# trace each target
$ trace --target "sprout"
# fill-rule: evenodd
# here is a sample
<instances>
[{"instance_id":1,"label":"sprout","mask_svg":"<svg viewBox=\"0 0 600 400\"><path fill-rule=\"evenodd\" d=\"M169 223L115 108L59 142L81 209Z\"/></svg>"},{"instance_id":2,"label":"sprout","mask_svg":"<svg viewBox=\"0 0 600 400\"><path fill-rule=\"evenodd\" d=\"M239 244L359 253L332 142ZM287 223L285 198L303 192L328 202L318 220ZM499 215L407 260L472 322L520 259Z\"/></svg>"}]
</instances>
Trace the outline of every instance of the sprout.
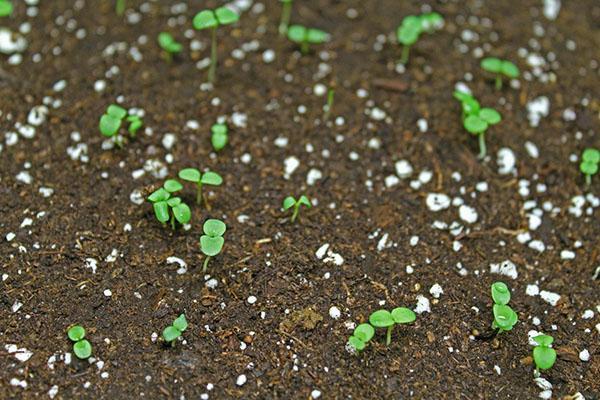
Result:
<instances>
[{"instance_id":1,"label":"sprout","mask_svg":"<svg viewBox=\"0 0 600 400\"><path fill-rule=\"evenodd\" d=\"M532 338L537 344L533 350L533 358L536 365L536 373L539 374L539 370L546 370L551 368L554 364L556 360L557 355L555 350L551 346L553 342L553 337L543 334L541 334Z\"/></svg>"},{"instance_id":2,"label":"sprout","mask_svg":"<svg viewBox=\"0 0 600 400\"><path fill-rule=\"evenodd\" d=\"M9 16L12 14L14 8L12 2L8 0L1 0L0 3L0 17L4 17Z\"/></svg>"},{"instance_id":3,"label":"sprout","mask_svg":"<svg viewBox=\"0 0 600 400\"><path fill-rule=\"evenodd\" d=\"M455 91L453 96L461 102L463 123L464 128L470 133L478 136L479 141L480 153L478 157L482 160L486 155L485 133L490 126L499 123L502 119L500 114L494 108L481 108L479 102L469 94L459 91Z\"/></svg>"},{"instance_id":4,"label":"sprout","mask_svg":"<svg viewBox=\"0 0 600 400\"><path fill-rule=\"evenodd\" d=\"M161 32L158 36L158 41L159 45L164 51L165 56L168 62L172 62L173 55L179 54L182 50L183 47L181 43L178 43L175 39L170 33L166 32Z\"/></svg>"},{"instance_id":5,"label":"sprout","mask_svg":"<svg viewBox=\"0 0 600 400\"><path fill-rule=\"evenodd\" d=\"M513 63L509 61L500 59L493 57L487 57L489 58L484 58L481 62L482 69L495 74L495 85L497 90L500 90L502 87L502 75L503 75L509 78L517 78L520 74L518 67Z\"/></svg>"},{"instance_id":6,"label":"sprout","mask_svg":"<svg viewBox=\"0 0 600 400\"><path fill-rule=\"evenodd\" d=\"M370 324L364 323L359 325L355 328L352 336L348 340L349 345L358 351L362 351L365 347L367 342L371 340L374 335L375 331L373 327Z\"/></svg>"},{"instance_id":7,"label":"sprout","mask_svg":"<svg viewBox=\"0 0 600 400\"><path fill-rule=\"evenodd\" d=\"M303 26L299 25L291 25L287 31L287 36L290 41L300 44L301 52L306 55L309 51L309 45L314 44L323 44L329 40L329 35L327 32L317 29L311 28L307 28Z\"/></svg>"},{"instance_id":8,"label":"sprout","mask_svg":"<svg viewBox=\"0 0 600 400\"><path fill-rule=\"evenodd\" d=\"M328 120L333 106L335 94L335 92L334 88L329 88L327 95L327 103L325 107L325 113L323 118L326 122Z\"/></svg>"},{"instance_id":9,"label":"sprout","mask_svg":"<svg viewBox=\"0 0 600 400\"><path fill-rule=\"evenodd\" d=\"M90 357L92 352L92 346L88 340L84 339L86 334L85 330L82 326L78 325L74 325L68 329L67 334L70 340L74 342L73 347L73 351L79 359L86 359Z\"/></svg>"},{"instance_id":10,"label":"sprout","mask_svg":"<svg viewBox=\"0 0 600 400\"><path fill-rule=\"evenodd\" d=\"M491 285L491 295L494 302L493 309L494 320L492 324L493 329L498 329L499 332L504 331L510 331L517 322L518 318L517 314L507 305L511 297L510 291L507 285L502 282L496 282Z\"/></svg>"},{"instance_id":11,"label":"sprout","mask_svg":"<svg viewBox=\"0 0 600 400\"><path fill-rule=\"evenodd\" d=\"M226 225L222 221L215 219L209 219L204 222L203 229L204 234L200 238L200 247L202 252L207 256L203 264L203 272L206 272L209 260L220 253L224 244L224 238L222 237L226 230Z\"/></svg>"},{"instance_id":12,"label":"sprout","mask_svg":"<svg viewBox=\"0 0 600 400\"><path fill-rule=\"evenodd\" d=\"M597 173L600 161L600 151L596 149L592 148L586 148L582 154L582 161L580 165L580 170L585 176L586 181L586 185L589 187L591 183L592 176Z\"/></svg>"},{"instance_id":13,"label":"sprout","mask_svg":"<svg viewBox=\"0 0 600 400\"><path fill-rule=\"evenodd\" d=\"M293 196L286 197L283 201L283 209L286 210L291 209L289 208L294 207L293 212L291 219L291 222L294 223L298 215L299 210L301 205L304 205L310 209L312 205L309 200L305 195L301 195L297 201Z\"/></svg>"},{"instance_id":14,"label":"sprout","mask_svg":"<svg viewBox=\"0 0 600 400\"><path fill-rule=\"evenodd\" d=\"M212 29L211 64L208 73L208 82L213 83L215 78L217 62L217 28L222 25L227 25L235 23L239 20L238 14L226 7L220 7L213 10L208 9L200 12L193 17L193 25L196 30Z\"/></svg>"},{"instance_id":15,"label":"sprout","mask_svg":"<svg viewBox=\"0 0 600 400\"><path fill-rule=\"evenodd\" d=\"M510 300L511 296L508 286L505 283L501 282L496 282L491 285L491 292L492 298L495 304L507 305Z\"/></svg>"},{"instance_id":16,"label":"sprout","mask_svg":"<svg viewBox=\"0 0 600 400\"><path fill-rule=\"evenodd\" d=\"M422 32L432 33L437 29L443 27L444 22L443 17L439 14L434 12L417 16L411 15L404 18L401 24L397 29L397 41L403 45L402 53L400 63L406 65L409 59L410 48L419 38Z\"/></svg>"},{"instance_id":17,"label":"sprout","mask_svg":"<svg viewBox=\"0 0 600 400\"><path fill-rule=\"evenodd\" d=\"M208 207L208 203L202 194L202 188L203 184L215 186L220 186L223 181L222 177L218 174L214 172L208 171L203 174L198 170L194 168L186 168L179 171L178 175L180 179L191 182L196 183L197 187L197 204L200 205L203 199L206 206Z\"/></svg>"},{"instance_id":18,"label":"sprout","mask_svg":"<svg viewBox=\"0 0 600 400\"><path fill-rule=\"evenodd\" d=\"M279 32L282 36L286 34L288 30L289 23L292 9L293 0L279 0L283 3L282 8L282 12L279 27Z\"/></svg>"},{"instance_id":19,"label":"sprout","mask_svg":"<svg viewBox=\"0 0 600 400\"><path fill-rule=\"evenodd\" d=\"M213 147L217 152L221 150L225 147L228 142L228 127L224 124L218 123L211 126L211 142Z\"/></svg>"},{"instance_id":20,"label":"sprout","mask_svg":"<svg viewBox=\"0 0 600 400\"><path fill-rule=\"evenodd\" d=\"M176 180L170 179L164 182L163 187L155 191L147 198L153 205L153 209L157 220L164 224L170 220L172 229L175 230L175 221L176 221L183 225L189 222L191 218L191 211L188 205L183 202L180 197L172 197L173 193L179 191L184 187Z\"/></svg>"},{"instance_id":21,"label":"sprout","mask_svg":"<svg viewBox=\"0 0 600 400\"><path fill-rule=\"evenodd\" d=\"M394 308L391 313L386 310L379 310L374 312L369 318L370 324L377 328L387 328L386 341L386 345L391 344L391 334L395 324L408 324L413 322L417 319L415 313L410 309L403 307Z\"/></svg>"},{"instance_id":22,"label":"sprout","mask_svg":"<svg viewBox=\"0 0 600 400\"><path fill-rule=\"evenodd\" d=\"M126 0L116 0L116 3L115 10L118 16L122 16L125 10L126 6Z\"/></svg>"},{"instance_id":23,"label":"sprout","mask_svg":"<svg viewBox=\"0 0 600 400\"><path fill-rule=\"evenodd\" d=\"M175 342L182 334L187 328L188 324L184 314L182 314L174 320L172 325L166 327L163 331L162 335L165 342L171 344L171 346L174 346Z\"/></svg>"},{"instance_id":24,"label":"sprout","mask_svg":"<svg viewBox=\"0 0 600 400\"><path fill-rule=\"evenodd\" d=\"M131 138L135 138L138 130L142 127L143 123L140 117L136 115L127 115L127 111L123 108L114 104L108 106L106 113L101 116L99 123L99 129L104 136L113 138L115 142L121 148L123 145L122 137L118 133L124 120L129 123L128 130Z\"/></svg>"}]
</instances>

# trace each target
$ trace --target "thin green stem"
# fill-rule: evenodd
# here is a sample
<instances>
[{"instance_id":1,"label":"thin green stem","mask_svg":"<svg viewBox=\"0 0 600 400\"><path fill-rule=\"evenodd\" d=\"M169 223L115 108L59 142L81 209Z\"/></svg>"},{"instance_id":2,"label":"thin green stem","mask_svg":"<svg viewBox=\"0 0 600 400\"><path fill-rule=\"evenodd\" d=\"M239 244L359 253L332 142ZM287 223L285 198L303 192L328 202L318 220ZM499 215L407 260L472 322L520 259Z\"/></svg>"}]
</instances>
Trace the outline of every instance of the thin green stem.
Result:
<instances>
[{"instance_id":1,"label":"thin green stem","mask_svg":"<svg viewBox=\"0 0 600 400\"><path fill-rule=\"evenodd\" d=\"M480 152L478 157L481 159L485 158L486 154L486 149L485 136L485 132L484 134L483 132L478 135Z\"/></svg>"},{"instance_id":2,"label":"thin green stem","mask_svg":"<svg viewBox=\"0 0 600 400\"><path fill-rule=\"evenodd\" d=\"M386 345L388 345L389 346L391 342L391 336L393 328L393 325L392 325L387 328L386 339Z\"/></svg>"},{"instance_id":3,"label":"thin green stem","mask_svg":"<svg viewBox=\"0 0 600 400\"><path fill-rule=\"evenodd\" d=\"M279 27L279 32L281 36L284 36L287 32L288 29L291 12L292 6L292 2L288 2L283 4L282 12Z\"/></svg>"},{"instance_id":4,"label":"thin green stem","mask_svg":"<svg viewBox=\"0 0 600 400\"><path fill-rule=\"evenodd\" d=\"M291 222L294 223L298 215L299 211L299 204L295 205L297 206L294 206L294 210L291 218Z\"/></svg>"},{"instance_id":5,"label":"thin green stem","mask_svg":"<svg viewBox=\"0 0 600 400\"><path fill-rule=\"evenodd\" d=\"M405 65L408 63L410 52L410 46L406 45L404 45L402 51L401 58L400 63L401 61L401 64Z\"/></svg>"},{"instance_id":6,"label":"thin green stem","mask_svg":"<svg viewBox=\"0 0 600 400\"><path fill-rule=\"evenodd\" d=\"M201 205L202 199L202 183L200 180L197 185L198 189L197 190L197 204L200 205Z\"/></svg>"},{"instance_id":7,"label":"thin green stem","mask_svg":"<svg viewBox=\"0 0 600 400\"><path fill-rule=\"evenodd\" d=\"M328 92L327 100L326 111L324 115L324 120L326 121L328 120L333 106L335 92L332 88Z\"/></svg>"},{"instance_id":8,"label":"thin green stem","mask_svg":"<svg viewBox=\"0 0 600 400\"><path fill-rule=\"evenodd\" d=\"M122 16L125 10L126 5L125 4L125 0L116 0L116 12L118 16Z\"/></svg>"},{"instance_id":9,"label":"thin green stem","mask_svg":"<svg viewBox=\"0 0 600 400\"><path fill-rule=\"evenodd\" d=\"M172 214L170 220L172 230L175 230L176 229L175 225L175 221L174 214Z\"/></svg>"},{"instance_id":10,"label":"thin green stem","mask_svg":"<svg viewBox=\"0 0 600 400\"><path fill-rule=\"evenodd\" d=\"M301 44L301 51L304 55L308 54L310 49L309 47L309 43L307 41L303 41Z\"/></svg>"},{"instance_id":11,"label":"thin green stem","mask_svg":"<svg viewBox=\"0 0 600 400\"><path fill-rule=\"evenodd\" d=\"M207 256L204 261L203 266L203 273L205 273L207 269L208 265L208 263L211 257L209 256Z\"/></svg>"},{"instance_id":12,"label":"thin green stem","mask_svg":"<svg viewBox=\"0 0 600 400\"><path fill-rule=\"evenodd\" d=\"M217 63L217 28L216 26L212 28L212 33L211 56L211 63L208 74L208 82L213 83L215 79Z\"/></svg>"},{"instance_id":13,"label":"thin green stem","mask_svg":"<svg viewBox=\"0 0 600 400\"><path fill-rule=\"evenodd\" d=\"M587 187L589 187L591 185L592 181L592 176L590 174L586 174L585 177Z\"/></svg>"},{"instance_id":14,"label":"thin green stem","mask_svg":"<svg viewBox=\"0 0 600 400\"><path fill-rule=\"evenodd\" d=\"M497 76L496 74L495 84L496 90L501 90L502 88L502 78L500 74L498 74Z\"/></svg>"}]
</instances>

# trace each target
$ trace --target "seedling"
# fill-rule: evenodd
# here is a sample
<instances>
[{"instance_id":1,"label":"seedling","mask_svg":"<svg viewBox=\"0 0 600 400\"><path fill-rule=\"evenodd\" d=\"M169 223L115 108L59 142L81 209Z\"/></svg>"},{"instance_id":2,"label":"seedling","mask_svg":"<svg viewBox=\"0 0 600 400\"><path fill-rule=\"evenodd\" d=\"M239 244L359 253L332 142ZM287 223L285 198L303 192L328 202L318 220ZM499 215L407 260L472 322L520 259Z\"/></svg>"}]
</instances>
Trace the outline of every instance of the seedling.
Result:
<instances>
[{"instance_id":1,"label":"seedling","mask_svg":"<svg viewBox=\"0 0 600 400\"><path fill-rule=\"evenodd\" d=\"M208 82L213 83L215 78L217 63L217 29L219 26L233 24L239 20L238 14L226 7L220 7L213 10L208 9L200 12L193 18L193 27L198 30L211 29L212 42L211 49L211 62L208 74Z\"/></svg>"},{"instance_id":2,"label":"seedling","mask_svg":"<svg viewBox=\"0 0 600 400\"><path fill-rule=\"evenodd\" d=\"M323 118L326 122L328 120L333 106L335 94L335 90L331 87L328 91L327 96L327 103L325 107L325 113Z\"/></svg>"},{"instance_id":3,"label":"seedling","mask_svg":"<svg viewBox=\"0 0 600 400\"><path fill-rule=\"evenodd\" d=\"M367 343L371 340L374 335L375 331L373 327L370 324L364 323L357 326L354 330L353 334L348 341L349 345L357 351L361 351L365 348Z\"/></svg>"},{"instance_id":4,"label":"seedling","mask_svg":"<svg viewBox=\"0 0 600 400\"><path fill-rule=\"evenodd\" d=\"M164 341L174 347L175 342L182 334L187 328L188 324L184 314L182 314L174 320L172 325L168 326L164 329L162 334Z\"/></svg>"},{"instance_id":5,"label":"seedling","mask_svg":"<svg viewBox=\"0 0 600 400\"><path fill-rule=\"evenodd\" d=\"M126 6L126 0L116 0L116 3L115 10L118 16L122 16L125 10Z\"/></svg>"},{"instance_id":6,"label":"seedling","mask_svg":"<svg viewBox=\"0 0 600 400\"><path fill-rule=\"evenodd\" d=\"M74 325L68 329L67 334L70 340L74 342L73 347L73 351L76 356L80 359L86 359L90 357L92 352L92 346L88 340L84 339L86 334L85 330L82 326L78 325Z\"/></svg>"},{"instance_id":7,"label":"seedling","mask_svg":"<svg viewBox=\"0 0 600 400\"><path fill-rule=\"evenodd\" d=\"M297 200L292 196L286 197L283 201L283 210L287 210L293 207L293 213L291 218L291 222L294 223L298 215L299 211L301 205L305 205L307 207L311 209L312 205L309 200L305 195L301 195Z\"/></svg>"},{"instance_id":8,"label":"seedling","mask_svg":"<svg viewBox=\"0 0 600 400\"><path fill-rule=\"evenodd\" d=\"M481 108L479 102L472 96L464 92L456 91L453 96L460 101L461 101L463 125L466 130L472 134L478 136L480 152L478 157L481 159L485 158L487 151L486 152L485 133L489 127L498 123L502 120L501 115L494 108Z\"/></svg>"},{"instance_id":9,"label":"seedling","mask_svg":"<svg viewBox=\"0 0 600 400\"><path fill-rule=\"evenodd\" d=\"M310 28L305 27L301 25L293 25L288 28L287 32L287 36L289 40L296 43L300 45L301 53L306 54L309 52L311 44L323 44L329 40L329 34L326 32L318 29Z\"/></svg>"},{"instance_id":10,"label":"seedling","mask_svg":"<svg viewBox=\"0 0 600 400\"><path fill-rule=\"evenodd\" d=\"M597 173L600 161L600 151L596 149L592 148L586 148L582 154L582 161L580 165L580 170L585 176L586 181L586 185L589 187L591 183L592 176Z\"/></svg>"},{"instance_id":11,"label":"seedling","mask_svg":"<svg viewBox=\"0 0 600 400\"><path fill-rule=\"evenodd\" d=\"M408 64L411 46L415 44L423 32L432 33L443 26L444 21L442 16L437 13L430 13L417 16L411 15L404 18L401 24L397 29L397 39L403 46L400 63L404 65Z\"/></svg>"},{"instance_id":12,"label":"seedling","mask_svg":"<svg viewBox=\"0 0 600 400\"><path fill-rule=\"evenodd\" d=\"M206 272L209 260L220 253L224 244L224 238L222 237L226 230L226 225L222 221L215 219L209 219L204 222L203 229L204 234L200 238L200 246L201 250L206 256L203 266L203 272Z\"/></svg>"},{"instance_id":13,"label":"seedling","mask_svg":"<svg viewBox=\"0 0 600 400\"><path fill-rule=\"evenodd\" d=\"M114 104L108 106L106 113L101 116L99 123L99 129L104 136L112 138L119 147L123 146L123 138L118 134L123 122L126 121L129 125L127 129L131 138L135 138L137 131L142 127L143 122L139 116L135 115L127 115L127 111L123 108Z\"/></svg>"},{"instance_id":14,"label":"seedling","mask_svg":"<svg viewBox=\"0 0 600 400\"><path fill-rule=\"evenodd\" d=\"M413 322L417 319L415 313L410 309L403 307L394 308L391 313L386 310L380 310L376 311L368 318L371 325L377 328L387 328L386 341L386 345L391 344L391 335L394 325L399 324L408 324Z\"/></svg>"},{"instance_id":15,"label":"seedling","mask_svg":"<svg viewBox=\"0 0 600 400\"><path fill-rule=\"evenodd\" d=\"M198 170L194 168L187 168L180 170L178 175L180 179L191 182L196 183L197 187L197 204L200 205L203 199L206 206L208 207L207 201L204 198L202 194L202 188L204 184L215 186L220 186L223 181L222 177L218 174L214 172L208 171L203 174Z\"/></svg>"},{"instance_id":16,"label":"seedling","mask_svg":"<svg viewBox=\"0 0 600 400\"><path fill-rule=\"evenodd\" d=\"M489 58L484 58L481 62L482 69L495 74L495 85L497 90L500 90L502 87L502 77L503 75L511 79L519 77L520 73L519 69L515 64L511 62L506 60L502 60L494 57L487 57Z\"/></svg>"},{"instance_id":17,"label":"seedling","mask_svg":"<svg viewBox=\"0 0 600 400\"><path fill-rule=\"evenodd\" d=\"M283 3L282 6L282 12L279 27L279 32L282 36L286 34L288 29L291 14L293 2L293 0L279 0Z\"/></svg>"},{"instance_id":18,"label":"seedling","mask_svg":"<svg viewBox=\"0 0 600 400\"><path fill-rule=\"evenodd\" d=\"M507 305L511 297L509 288L504 282L495 282L491 287L491 295L494 302L493 309L494 320L492 323L492 329L498 329L498 332L506 331L510 331L517 322L518 318L517 314L511 307Z\"/></svg>"},{"instance_id":19,"label":"seedling","mask_svg":"<svg viewBox=\"0 0 600 400\"><path fill-rule=\"evenodd\" d=\"M551 346L553 342L554 338L548 335L541 334L532 338L538 345L533 348L533 357L536 367L536 374L539 375L539 370L546 370L551 368L554 364L556 360L557 355L555 350Z\"/></svg>"},{"instance_id":20,"label":"seedling","mask_svg":"<svg viewBox=\"0 0 600 400\"><path fill-rule=\"evenodd\" d=\"M4 17L9 16L12 14L13 10L13 5L11 1L7 0L0 0L0 17Z\"/></svg>"},{"instance_id":21,"label":"seedling","mask_svg":"<svg viewBox=\"0 0 600 400\"><path fill-rule=\"evenodd\" d=\"M170 220L172 229L175 230L175 221L176 221L183 225L189 222L191 218L191 211L188 205L183 202L180 197L172 197L173 193L179 191L184 187L176 180L170 179L164 182L163 188L160 188L154 192L147 198L153 205L153 209L157 220L164 224Z\"/></svg>"},{"instance_id":22,"label":"seedling","mask_svg":"<svg viewBox=\"0 0 600 400\"><path fill-rule=\"evenodd\" d=\"M175 39L170 33L166 32L161 32L158 36L158 41L159 45L163 50L166 58L168 62L171 62L174 55L179 54L182 50L183 47L181 43L178 43Z\"/></svg>"},{"instance_id":23,"label":"seedling","mask_svg":"<svg viewBox=\"0 0 600 400\"><path fill-rule=\"evenodd\" d=\"M228 142L228 128L226 124L216 123L211 128L211 142L214 150L218 152L224 148Z\"/></svg>"}]
</instances>

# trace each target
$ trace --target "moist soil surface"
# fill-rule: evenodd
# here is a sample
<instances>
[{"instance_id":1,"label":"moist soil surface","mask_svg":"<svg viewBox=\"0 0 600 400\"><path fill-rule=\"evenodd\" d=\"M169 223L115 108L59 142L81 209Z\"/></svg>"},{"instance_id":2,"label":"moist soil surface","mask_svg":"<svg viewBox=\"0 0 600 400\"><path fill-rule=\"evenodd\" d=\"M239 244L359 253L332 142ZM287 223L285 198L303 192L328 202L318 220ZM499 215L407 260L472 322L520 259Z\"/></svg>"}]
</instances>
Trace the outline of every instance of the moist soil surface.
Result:
<instances>
[{"instance_id":1,"label":"moist soil surface","mask_svg":"<svg viewBox=\"0 0 600 400\"><path fill-rule=\"evenodd\" d=\"M529 331L552 334L559 359L551 370L542 372L556 398L600 398L599 289L593 274L600 263L599 177L587 189L577 159L585 147L600 147L598 49L600 45L600 4L593 0L564 1L555 20L544 14L543 1L476 1L316 0L295 2L291 21L328 30L331 40L302 57L296 46L278 35L279 1L251 2L237 24L219 29L219 65L215 87L207 88L205 62L210 50L210 32L192 30L191 19L200 9L224 4L213 1L129 1L125 15L117 18L112 1L15 2L15 12L0 24L17 32L25 22L28 46L15 66L3 55L0 88L2 144L0 155L0 398L148 398L225 399L390 398L533 399L544 390L534 380ZM186 184L181 197L193 208L191 226L174 231L155 220L150 203L137 201L187 166L220 172L225 184L206 191L210 208L196 206L194 188ZM477 139L464 131L453 89L462 81L484 105L500 110L504 120L487 131L488 158L479 161ZM354 325L366 321L373 310L403 306L418 310L416 322L394 328L391 345L385 346L385 330L379 330L362 354L353 354L345 347ZM144 110L144 129L121 149L104 149L97 122L109 103ZM427 11L427 5L445 17L445 27L418 40L405 71L397 64L401 49L393 35L403 16ZM519 321L512 331L493 336L490 285L499 279L509 284ZM198 240L206 218L219 218L227 224L223 252L211 260L205 275ZM479 68L482 54L511 59L521 68L521 77L497 92L492 77ZM93 362L74 358L66 331L73 323L84 326L93 348ZM281 207L283 197L305 193L313 202L292 225ZM45 103L49 111L32 138L10 136L27 122L31 109ZM170 31L185 47L169 64L155 42L160 31ZM190 325L173 347L163 344L160 332L183 312ZM210 145L210 127L220 118L229 125L229 145L217 154ZM317 84L335 85L335 102L328 122L323 121L324 96L318 96ZM549 100L549 110L535 127L528 117L528 104L542 96ZM426 205L429 193L445 193L454 203L436 213ZM406 179L394 178L397 161L408 160L415 172ZM517 274L508 276L491 273L490 264L516 265ZM497 152L503 148L517 159L503 171ZM185 269L168 257L184 260ZM329 244L321 259L316 251ZM83 153L71 157L77 145Z\"/></svg>"}]
</instances>

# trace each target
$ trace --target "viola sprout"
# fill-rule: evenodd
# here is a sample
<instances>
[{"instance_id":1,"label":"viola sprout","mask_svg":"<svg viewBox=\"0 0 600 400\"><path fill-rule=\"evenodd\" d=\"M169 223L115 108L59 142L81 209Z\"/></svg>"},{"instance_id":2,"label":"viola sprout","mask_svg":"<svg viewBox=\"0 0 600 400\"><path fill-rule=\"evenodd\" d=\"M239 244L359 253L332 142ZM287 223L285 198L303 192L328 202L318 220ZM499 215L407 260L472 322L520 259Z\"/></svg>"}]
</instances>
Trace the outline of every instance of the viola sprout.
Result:
<instances>
[{"instance_id":1,"label":"viola sprout","mask_svg":"<svg viewBox=\"0 0 600 400\"><path fill-rule=\"evenodd\" d=\"M108 106L106 113L101 116L99 123L99 128L102 134L106 137L112 138L119 147L123 147L123 142L122 137L118 134L124 120L129 124L128 129L131 138L135 138L138 130L142 127L143 123L140 117L136 115L127 115L127 111L120 106L113 104Z\"/></svg>"},{"instance_id":2,"label":"viola sprout","mask_svg":"<svg viewBox=\"0 0 600 400\"><path fill-rule=\"evenodd\" d=\"M126 6L126 0L116 0L116 4L115 9L116 13L118 16L122 16L124 13Z\"/></svg>"},{"instance_id":3,"label":"viola sprout","mask_svg":"<svg viewBox=\"0 0 600 400\"><path fill-rule=\"evenodd\" d=\"M211 42L211 62L208 74L208 81L213 84L215 78L217 63L217 29L219 26L233 24L239 20L238 14L226 7L220 7L213 10L208 9L200 12L193 18L193 27L198 30L211 29L211 33L212 37Z\"/></svg>"},{"instance_id":4,"label":"viola sprout","mask_svg":"<svg viewBox=\"0 0 600 400\"><path fill-rule=\"evenodd\" d=\"M293 2L293 0L279 0L283 3L282 6L282 12L279 27L278 29L281 36L286 35L288 28L291 14Z\"/></svg>"},{"instance_id":5,"label":"viola sprout","mask_svg":"<svg viewBox=\"0 0 600 400\"><path fill-rule=\"evenodd\" d=\"M296 43L300 45L300 47L302 54L307 54L310 50L309 46L312 44L323 44L329 40L329 34L326 32L318 29L310 28L305 27L301 25L293 25L288 28L287 32L287 36L289 40Z\"/></svg>"},{"instance_id":6,"label":"viola sprout","mask_svg":"<svg viewBox=\"0 0 600 400\"><path fill-rule=\"evenodd\" d=\"M175 221L176 221L183 225L189 222L191 218L191 211L188 205L183 202L180 197L172 197L173 193L179 191L184 187L176 180L170 179L164 182L163 187L155 191L147 198L153 205L153 209L157 220L164 224L170 220L172 229L175 230Z\"/></svg>"},{"instance_id":7,"label":"viola sprout","mask_svg":"<svg viewBox=\"0 0 600 400\"><path fill-rule=\"evenodd\" d=\"M206 272L209 260L220 253L224 244L224 238L222 237L226 230L226 225L222 221L215 219L209 219L204 222L203 229L204 234L200 238L200 246L201 250L206 256L203 266L203 272Z\"/></svg>"},{"instance_id":8,"label":"viola sprout","mask_svg":"<svg viewBox=\"0 0 600 400\"><path fill-rule=\"evenodd\" d=\"M491 294L494 302L493 309L494 320L492 323L492 329L498 329L498 332L506 331L510 331L517 322L518 318L517 314L511 307L507 305L511 297L509 288L504 282L495 282L491 287Z\"/></svg>"},{"instance_id":9,"label":"viola sprout","mask_svg":"<svg viewBox=\"0 0 600 400\"><path fill-rule=\"evenodd\" d=\"M14 8L12 2L8 0L1 0L0 3L0 17L4 17L9 16L12 14Z\"/></svg>"},{"instance_id":10,"label":"viola sprout","mask_svg":"<svg viewBox=\"0 0 600 400\"><path fill-rule=\"evenodd\" d=\"M555 350L551 346L553 342L553 337L543 334L541 334L532 338L537 344L533 350L533 356L534 362L536 366L536 374L539 375L539 370L546 370L551 368L554 364L556 360L557 355Z\"/></svg>"},{"instance_id":11,"label":"viola sprout","mask_svg":"<svg viewBox=\"0 0 600 400\"><path fill-rule=\"evenodd\" d=\"M213 147L217 152L221 150L225 147L228 142L228 128L226 124L216 123L211 128L211 142Z\"/></svg>"},{"instance_id":12,"label":"viola sprout","mask_svg":"<svg viewBox=\"0 0 600 400\"><path fill-rule=\"evenodd\" d=\"M208 207L207 200L203 197L202 192L202 186L205 184L215 186L220 186L223 181L222 177L218 174L214 172L208 171L203 174L197 169L193 168L187 168L180 170L178 175L180 179L190 182L196 183L197 187L197 204L200 205L203 199L206 206Z\"/></svg>"},{"instance_id":13,"label":"viola sprout","mask_svg":"<svg viewBox=\"0 0 600 400\"><path fill-rule=\"evenodd\" d=\"M185 315L181 314L179 317L174 320L172 325L167 326L163 331L162 334L164 341L172 346L174 346L176 340L181 336L183 332L187 329L188 325Z\"/></svg>"},{"instance_id":14,"label":"viola sprout","mask_svg":"<svg viewBox=\"0 0 600 400\"><path fill-rule=\"evenodd\" d=\"M359 324L354 330L353 335L348 338L348 344L357 351L363 351L367 343L371 340L375 332L374 327L367 323Z\"/></svg>"},{"instance_id":15,"label":"viola sprout","mask_svg":"<svg viewBox=\"0 0 600 400\"><path fill-rule=\"evenodd\" d=\"M500 90L502 87L502 77L503 75L511 79L519 77L520 73L519 69L515 64L511 62L506 60L502 60L494 57L484 58L481 62L481 68L487 71L495 74L495 85L497 90Z\"/></svg>"},{"instance_id":16,"label":"viola sprout","mask_svg":"<svg viewBox=\"0 0 600 400\"><path fill-rule=\"evenodd\" d=\"M305 205L307 207L311 209L312 205L309 200L305 195L301 195L297 201L293 196L286 197L283 201L283 210L287 210L293 207L293 213L291 218L291 222L294 223L298 215L299 211L301 205Z\"/></svg>"},{"instance_id":17,"label":"viola sprout","mask_svg":"<svg viewBox=\"0 0 600 400\"><path fill-rule=\"evenodd\" d=\"M379 310L370 315L369 320L371 325L377 328L387 328L386 341L386 345L391 344L391 334L395 324L408 324L413 322L417 319L415 313L410 309L403 307L394 308L391 313L386 310Z\"/></svg>"},{"instance_id":18,"label":"viola sprout","mask_svg":"<svg viewBox=\"0 0 600 400\"><path fill-rule=\"evenodd\" d=\"M177 42L171 34L167 32L161 32L158 36L158 41L159 45L163 50L166 58L168 62L171 62L174 55L178 54L182 51L183 47L181 43Z\"/></svg>"},{"instance_id":19,"label":"viola sprout","mask_svg":"<svg viewBox=\"0 0 600 400\"><path fill-rule=\"evenodd\" d=\"M443 17L439 14L434 12L417 16L411 15L404 18L401 24L397 29L397 41L403 45L402 53L400 63L406 65L409 59L410 49L412 45L416 43L422 32L432 33L443 26L444 22Z\"/></svg>"},{"instance_id":20,"label":"viola sprout","mask_svg":"<svg viewBox=\"0 0 600 400\"><path fill-rule=\"evenodd\" d=\"M73 351L76 356L80 359L86 359L90 357L92 352L92 346L88 340L84 339L86 334L85 330L82 326L78 325L74 325L68 329L67 334L70 340L74 342L73 347Z\"/></svg>"},{"instance_id":21,"label":"viola sprout","mask_svg":"<svg viewBox=\"0 0 600 400\"><path fill-rule=\"evenodd\" d=\"M328 120L333 106L335 94L335 90L331 87L328 91L327 96L327 103L325 107L325 113L323 118L326 122Z\"/></svg>"},{"instance_id":22,"label":"viola sprout","mask_svg":"<svg viewBox=\"0 0 600 400\"><path fill-rule=\"evenodd\" d=\"M481 108L479 103L475 98L468 94L463 92L458 91L454 93L454 97L461 101L463 124L464 128L470 133L478 136L480 152L478 157L481 159L485 158L486 154L485 134L489 126L499 123L502 119L500 114L494 108Z\"/></svg>"},{"instance_id":23,"label":"viola sprout","mask_svg":"<svg viewBox=\"0 0 600 400\"><path fill-rule=\"evenodd\" d=\"M580 170L585 176L586 181L586 185L589 187L591 183L592 176L597 173L600 161L600 151L594 148L586 148L582 154L582 161L580 165Z\"/></svg>"}]
</instances>

